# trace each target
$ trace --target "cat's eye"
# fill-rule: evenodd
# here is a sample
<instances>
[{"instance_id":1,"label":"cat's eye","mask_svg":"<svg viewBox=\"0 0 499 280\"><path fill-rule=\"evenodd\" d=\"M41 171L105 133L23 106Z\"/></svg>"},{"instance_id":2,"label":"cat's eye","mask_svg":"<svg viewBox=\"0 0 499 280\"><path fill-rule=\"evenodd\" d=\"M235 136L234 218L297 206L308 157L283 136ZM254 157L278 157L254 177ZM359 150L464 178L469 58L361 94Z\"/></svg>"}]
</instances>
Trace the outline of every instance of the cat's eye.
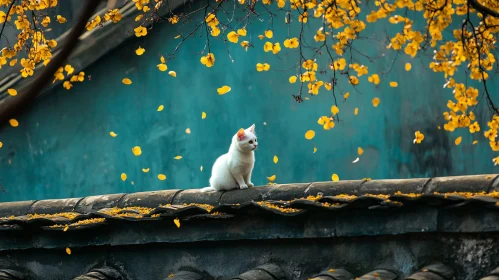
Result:
<instances>
[{"instance_id":1,"label":"cat's eye","mask_svg":"<svg viewBox=\"0 0 499 280\"><path fill-rule=\"evenodd\" d=\"M249 144L253 144L253 140L251 140L250 139Z\"/></svg>"}]
</instances>

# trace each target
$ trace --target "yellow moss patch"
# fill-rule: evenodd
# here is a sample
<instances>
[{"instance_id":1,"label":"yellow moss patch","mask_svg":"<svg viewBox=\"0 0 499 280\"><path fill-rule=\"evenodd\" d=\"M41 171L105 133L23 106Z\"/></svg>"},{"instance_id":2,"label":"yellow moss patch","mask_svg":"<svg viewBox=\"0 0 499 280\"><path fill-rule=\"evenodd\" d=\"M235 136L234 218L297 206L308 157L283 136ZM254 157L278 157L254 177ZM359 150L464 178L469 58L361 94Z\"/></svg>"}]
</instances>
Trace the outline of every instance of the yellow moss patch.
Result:
<instances>
[{"instance_id":1,"label":"yellow moss patch","mask_svg":"<svg viewBox=\"0 0 499 280\"><path fill-rule=\"evenodd\" d=\"M45 218L50 219L59 217L63 217L71 220L77 217L80 214L68 212L63 212L65 213L47 214L28 214L28 220L39 218Z\"/></svg>"},{"instance_id":2,"label":"yellow moss patch","mask_svg":"<svg viewBox=\"0 0 499 280\"><path fill-rule=\"evenodd\" d=\"M51 228L65 228L69 226L70 227L77 227L83 225L93 224L97 223L101 223L105 221L105 218L90 218L92 219L87 219L81 220L77 222L67 225L55 224L57 225L48 226Z\"/></svg>"},{"instance_id":3,"label":"yellow moss patch","mask_svg":"<svg viewBox=\"0 0 499 280\"><path fill-rule=\"evenodd\" d=\"M265 207L269 208L285 213L292 213L300 211L299 209L291 208L285 208L281 206L277 205L265 201L261 201L256 203L258 204Z\"/></svg>"}]
</instances>

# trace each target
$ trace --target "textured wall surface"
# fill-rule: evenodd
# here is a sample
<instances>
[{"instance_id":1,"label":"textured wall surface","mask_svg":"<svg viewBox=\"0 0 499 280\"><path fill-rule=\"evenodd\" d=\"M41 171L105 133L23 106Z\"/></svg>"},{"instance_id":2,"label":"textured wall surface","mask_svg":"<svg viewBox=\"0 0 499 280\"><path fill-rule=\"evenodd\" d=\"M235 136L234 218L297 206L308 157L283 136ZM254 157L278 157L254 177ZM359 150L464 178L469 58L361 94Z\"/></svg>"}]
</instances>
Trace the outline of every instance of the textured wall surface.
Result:
<instances>
[{"instance_id":1,"label":"textured wall surface","mask_svg":"<svg viewBox=\"0 0 499 280\"><path fill-rule=\"evenodd\" d=\"M0 152L0 184L4 190L0 195L0 201L76 197L107 193L130 192L178 188L183 189L205 187L208 183L212 164L218 156L227 151L231 137L238 129L255 123L260 145L257 151L253 182L259 185L266 182L266 176L276 174L278 183L319 181L330 180L332 173L337 173L341 179L376 178L403 178L492 173L496 171L491 162L492 154L481 132L472 136L467 133L438 131L436 125L443 125L442 113L446 108L447 100L452 98L451 90L442 90L444 78L427 70L427 60L414 59L412 72L402 70L409 58L401 53L391 67L394 54L383 40L386 31L397 32L392 26L379 25L365 32L371 38L354 43L355 48L370 55L383 56L373 65L360 57L360 62L369 66L369 73L382 73L392 68L387 78L375 89L363 75L357 92L350 86L344 74L337 78L340 92L350 91L351 97L344 103L338 95L341 122L332 130L326 132L316 122L320 116L329 114L333 99L332 94L322 88L319 94L300 104L290 96L299 90L299 84L288 84L288 77L295 74L295 70L283 71L293 66L298 56L284 49L278 56L263 52L263 43L256 36L267 29L267 22L253 24L247 29L255 48L247 52L237 44L227 45L234 63L227 54L227 46L219 39L210 41L210 47L216 58L215 66L209 69L198 62L206 41L197 37L185 42L177 53L175 60L168 62L169 70L177 71L177 79L157 70L159 55L171 52L179 41L174 39L178 28L167 23L156 24L145 39L132 38L85 71L87 80L68 91L59 86L40 98L34 108L18 117L21 126L14 128L5 126L0 129L0 140L4 144ZM276 31L274 39L283 43L287 28L280 15L274 22L274 30L284 30L283 35ZM421 145L412 145L415 130L423 131L425 138ZM267 62L272 66L270 72L256 72L256 62ZM232 86L232 91L222 96L218 95L216 89L224 85ZM316 136L311 142L304 139L304 133L310 129L316 130ZM478 119L485 125L488 114L485 110L477 110ZM351 163L357 156L357 147L363 147L365 152L357 164ZM142 147L142 155L135 158L130 149L137 145ZM490 90L497 97L497 80L489 82ZM145 55L136 56L134 51L139 45L146 49ZM380 107L374 108L371 103L373 96L381 99ZM125 87L121 82L124 77L130 78L134 84ZM456 147L453 140L463 134L463 143ZM398 81L399 88L388 87L389 80ZM293 25L290 36L298 36L299 29ZM168 176L164 182L157 179L159 172ZM123 183L119 178L124 171L129 179ZM161 103L166 107L162 112L155 111ZM280 157L277 165L272 162L273 155ZM116 132L118 137L109 137L110 130ZM207 112L207 119L201 120L202 111ZM141 168L150 168L150 173L142 173ZM355 107L359 107L359 115L352 114ZM181 160L172 159L178 155L183 156ZM470 144L476 139L480 141L477 145ZM191 134L184 133L190 127Z\"/></svg>"},{"instance_id":2,"label":"textured wall surface","mask_svg":"<svg viewBox=\"0 0 499 280\"><path fill-rule=\"evenodd\" d=\"M5 268L23 267L20 270L36 279L45 280L72 279L104 264L117 267L127 279L144 279L159 280L186 268L205 271L216 279L229 279L257 266L268 263L273 263L279 265L289 280L297 280L308 279L319 272L333 268L345 268L357 277L376 269L387 269L401 275L401 280L428 264L437 263L448 264L455 272L455 279L466 280L475 280L486 275L497 266L496 260L498 255L497 235L463 235L455 236L414 234L413 235L326 239L270 240L223 242L204 242L173 244L162 243L154 244L141 244L129 246L108 246L73 248L71 255L67 255L63 249L32 249L7 252L0 257L0 267ZM445 279L443 278L423 278L427 279Z\"/></svg>"}]
</instances>

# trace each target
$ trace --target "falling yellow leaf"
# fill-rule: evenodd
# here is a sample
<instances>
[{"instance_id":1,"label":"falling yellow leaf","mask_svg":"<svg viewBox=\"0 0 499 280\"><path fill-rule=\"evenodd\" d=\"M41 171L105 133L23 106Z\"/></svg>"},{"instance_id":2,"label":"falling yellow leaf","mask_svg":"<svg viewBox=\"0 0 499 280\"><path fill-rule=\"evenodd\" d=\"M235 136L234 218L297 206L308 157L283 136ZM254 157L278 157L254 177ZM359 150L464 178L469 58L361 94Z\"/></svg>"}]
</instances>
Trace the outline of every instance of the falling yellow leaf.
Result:
<instances>
[{"instance_id":1,"label":"falling yellow leaf","mask_svg":"<svg viewBox=\"0 0 499 280\"><path fill-rule=\"evenodd\" d=\"M278 162L278 157L275 155L274 154L273 161L276 165Z\"/></svg>"},{"instance_id":2,"label":"falling yellow leaf","mask_svg":"<svg viewBox=\"0 0 499 280\"><path fill-rule=\"evenodd\" d=\"M176 72L174 71L169 71L168 74L174 77L176 77Z\"/></svg>"},{"instance_id":3,"label":"falling yellow leaf","mask_svg":"<svg viewBox=\"0 0 499 280\"><path fill-rule=\"evenodd\" d=\"M339 176L337 174L333 174L332 177L332 181L336 182L339 181Z\"/></svg>"},{"instance_id":4,"label":"falling yellow leaf","mask_svg":"<svg viewBox=\"0 0 499 280\"><path fill-rule=\"evenodd\" d=\"M331 112L333 115L333 116L339 113L340 110L339 109L336 105L333 105L331 108Z\"/></svg>"},{"instance_id":5,"label":"falling yellow leaf","mask_svg":"<svg viewBox=\"0 0 499 280\"><path fill-rule=\"evenodd\" d=\"M132 148L132 151L135 156L140 156L142 152L140 147L138 146L136 146Z\"/></svg>"},{"instance_id":6,"label":"falling yellow leaf","mask_svg":"<svg viewBox=\"0 0 499 280\"><path fill-rule=\"evenodd\" d=\"M289 79L290 84L291 83L295 83L297 81L297 77L295 76L290 76Z\"/></svg>"},{"instance_id":7,"label":"falling yellow leaf","mask_svg":"<svg viewBox=\"0 0 499 280\"><path fill-rule=\"evenodd\" d=\"M180 228L180 220L177 218L175 218L174 220L174 224L178 227L176 228Z\"/></svg>"},{"instance_id":8,"label":"falling yellow leaf","mask_svg":"<svg viewBox=\"0 0 499 280\"><path fill-rule=\"evenodd\" d=\"M305 134L305 138L308 140L310 140L314 138L315 136L315 131L311 130L308 130Z\"/></svg>"},{"instance_id":9,"label":"falling yellow leaf","mask_svg":"<svg viewBox=\"0 0 499 280\"><path fill-rule=\"evenodd\" d=\"M123 84L128 85L132 84L132 81L128 78L124 78L122 81Z\"/></svg>"},{"instance_id":10,"label":"falling yellow leaf","mask_svg":"<svg viewBox=\"0 0 499 280\"><path fill-rule=\"evenodd\" d=\"M223 95L231 91L231 87L224 85L226 86L222 86L222 87L217 89L217 91L219 95Z\"/></svg>"},{"instance_id":11,"label":"falling yellow leaf","mask_svg":"<svg viewBox=\"0 0 499 280\"><path fill-rule=\"evenodd\" d=\"M138 49L135 50L136 54L136 55L141 56L145 51L145 49L139 46Z\"/></svg>"},{"instance_id":12,"label":"falling yellow leaf","mask_svg":"<svg viewBox=\"0 0 499 280\"><path fill-rule=\"evenodd\" d=\"M461 143L462 139L461 135L460 137L458 137L455 141L455 145L459 145Z\"/></svg>"},{"instance_id":13,"label":"falling yellow leaf","mask_svg":"<svg viewBox=\"0 0 499 280\"><path fill-rule=\"evenodd\" d=\"M149 168L142 168L142 172L146 173L149 172Z\"/></svg>"},{"instance_id":14,"label":"falling yellow leaf","mask_svg":"<svg viewBox=\"0 0 499 280\"><path fill-rule=\"evenodd\" d=\"M12 89L9 89L7 90L8 94L12 96L16 96L17 94L17 90L10 88Z\"/></svg>"},{"instance_id":15,"label":"falling yellow leaf","mask_svg":"<svg viewBox=\"0 0 499 280\"><path fill-rule=\"evenodd\" d=\"M474 145L478 143L478 140L476 140L471 143Z\"/></svg>"},{"instance_id":16,"label":"falling yellow leaf","mask_svg":"<svg viewBox=\"0 0 499 280\"><path fill-rule=\"evenodd\" d=\"M313 153L316 153L317 152L317 148L315 147L314 146Z\"/></svg>"},{"instance_id":17,"label":"falling yellow leaf","mask_svg":"<svg viewBox=\"0 0 499 280\"><path fill-rule=\"evenodd\" d=\"M182 159L182 156L175 156L174 159L178 160Z\"/></svg>"},{"instance_id":18,"label":"falling yellow leaf","mask_svg":"<svg viewBox=\"0 0 499 280\"><path fill-rule=\"evenodd\" d=\"M166 64L162 63L160 64L158 64L157 67L159 70L163 72L167 70L168 68Z\"/></svg>"},{"instance_id":19,"label":"falling yellow leaf","mask_svg":"<svg viewBox=\"0 0 499 280\"><path fill-rule=\"evenodd\" d=\"M390 87L394 87L394 88L398 86L398 83L394 81L392 81L389 83Z\"/></svg>"},{"instance_id":20,"label":"falling yellow leaf","mask_svg":"<svg viewBox=\"0 0 499 280\"><path fill-rule=\"evenodd\" d=\"M164 105L160 105L157 110L159 112L160 112L164 109Z\"/></svg>"},{"instance_id":21,"label":"falling yellow leaf","mask_svg":"<svg viewBox=\"0 0 499 280\"><path fill-rule=\"evenodd\" d=\"M159 180L163 181L164 180L166 179L166 175L162 174L158 174L158 176L157 176Z\"/></svg>"},{"instance_id":22,"label":"falling yellow leaf","mask_svg":"<svg viewBox=\"0 0 499 280\"><path fill-rule=\"evenodd\" d=\"M66 249L67 250L65 250L68 255L71 255L71 250L68 246Z\"/></svg>"},{"instance_id":23,"label":"falling yellow leaf","mask_svg":"<svg viewBox=\"0 0 499 280\"><path fill-rule=\"evenodd\" d=\"M371 178L364 178L361 180L366 181L371 181Z\"/></svg>"},{"instance_id":24,"label":"falling yellow leaf","mask_svg":"<svg viewBox=\"0 0 499 280\"><path fill-rule=\"evenodd\" d=\"M185 131L186 134L190 134L191 132L190 128L187 128Z\"/></svg>"},{"instance_id":25,"label":"falling yellow leaf","mask_svg":"<svg viewBox=\"0 0 499 280\"><path fill-rule=\"evenodd\" d=\"M271 30L266 30L264 34L265 34L265 37L269 38L269 39L273 37L273 31Z\"/></svg>"},{"instance_id":26,"label":"falling yellow leaf","mask_svg":"<svg viewBox=\"0 0 499 280\"><path fill-rule=\"evenodd\" d=\"M4 143L0 142L0 148L2 148L3 144Z\"/></svg>"},{"instance_id":27,"label":"falling yellow leaf","mask_svg":"<svg viewBox=\"0 0 499 280\"><path fill-rule=\"evenodd\" d=\"M200 170L202 173L203 169L203 166L200 166Z\"/></svg>"},{"instance_id":28,"label":"falling yellow leaf","mask_svg":"<svg viewBox=\"0 0 499 280\"><path fill-rule=\"evenodd\" d=\"M373 106L376 107L379 105L380 101L380 99L376 97L377 98L373 98L372 101Z\"/></svg>"},{"instance_id":29,"label":"falling yellow leaf","mask_svg":"<svg viewBox=\"0 0 499 280\"><path fill-rule=\"evenodd\" d=\"M348 93L347 91L345 94L344 92L343 98L344 96L344 100L348 99L350 95L349 91Z\"/></svg>"},{"instance_id":30,"label":"falling yellow leaf","mask_svg":"<svg viewBox=\"0 0 499 280\"><path fill-rule=\"evenodd\" d=\"M364 150L360 147L358 147L357 151L359 156L363 154Z\"/></svg>"},{"instance_id":31,"label":"falling yellow leaf","mask_svg":"<svg viewBox=\"0 0 499 280\"><path fill-rule=\"evenodd\" d=\"M405 65L405 69L406 71L410 71L412 67L411 63L406 63Z\"/></svg>"},{"instance_id":32,"label":"falling yellow leaf","mask_svg":"<svg viewBox=\"0 0 499 280\"><path fill-rule=\"evenodd\" d=\"M358 110L359 112L358 108L355 108L354 111L354 115L358 115Z\"/></svg>"},{"instance_id":33,"label":"falling yellow leaf","mask_svg":"<svg viewBox=\"0 0 499 280\"><path fill-rule=\"evenodd\" d=\"M270 181L271 182L275 181L276 177L276 175L272 175L272 176L266 178Z\"/></svg>"},{"instance_id":34,"label":"falling yellow leaf","mask_svg":"<svg viewBox=\"0 0 499 280\"><path fill-rule=\"evenodd\" d=\"M122 173L121 176L121 180L124 181L127 179L127 175L124 173Z\"/></svg>"},{"instance_id":35,"label":"falling yellow leaf","mask_svg":"<svg viewBox=\"0 0 499 280\"><path fill-rule=\"evenodd\" d=\"M118 135L114 132L112 131L109 133L111 137L115 137Z\"/></svg>"},{"instance_id":36,"label":"falling yellow leaf","mask_svg":"<svg viewBox=\"0 0 499 280\"><path fill-rule=\"evenodd\" d=\"M202 112L202 119L205 119L206 117L206 113L204 112Z\"/></svg>"},{"instance_id":37,"label":"falling yellow leaf","mask_svg":"<svg viewBox=\"0 0 499 280\"><path fill-rule=\"evenodd\" d=\"M68 227L70 226L66 225L63 230L63 232L65 232L70 228Z\"/></svg>"},{"instance_id":38,"label":"falling yellow leaf","mask_svg":"<svg viewBox=\"0 0 499 280\"><path fill-rule=\"evenodd\" d=\"M9 123L12 127L18 127L19 124L17 120L15 119L11 119L10 118Z\"/></svg>"}]
</instances>

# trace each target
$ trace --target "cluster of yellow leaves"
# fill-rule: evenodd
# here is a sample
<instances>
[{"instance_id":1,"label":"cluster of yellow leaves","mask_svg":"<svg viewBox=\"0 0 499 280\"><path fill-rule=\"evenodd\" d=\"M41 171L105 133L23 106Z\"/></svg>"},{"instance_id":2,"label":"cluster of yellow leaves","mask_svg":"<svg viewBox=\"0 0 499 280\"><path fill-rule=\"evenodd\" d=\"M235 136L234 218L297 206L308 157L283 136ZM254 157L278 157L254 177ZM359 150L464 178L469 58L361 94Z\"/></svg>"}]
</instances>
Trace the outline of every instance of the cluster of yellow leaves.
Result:
<instances>
[{"instance_id":1,"label":"cluster of yellow leaves","mask_svg":"<svg viewBox=\"0 0 499 280\"><path fill-rule=\"evenodd\" d=\"M83 82L85 79L85 74L84 72L80 72L77 74L73 74L75 69L70 65L68 64L63 67L58 68L54 74L54 78L53 83L54 83L58 80L59 80L63 81L63 85L64 89L70 90L73 86L72 82ZM66 73L66 74L69 79L65 81L65 77L64 73Z\"/></svg>"}]
</instances>

